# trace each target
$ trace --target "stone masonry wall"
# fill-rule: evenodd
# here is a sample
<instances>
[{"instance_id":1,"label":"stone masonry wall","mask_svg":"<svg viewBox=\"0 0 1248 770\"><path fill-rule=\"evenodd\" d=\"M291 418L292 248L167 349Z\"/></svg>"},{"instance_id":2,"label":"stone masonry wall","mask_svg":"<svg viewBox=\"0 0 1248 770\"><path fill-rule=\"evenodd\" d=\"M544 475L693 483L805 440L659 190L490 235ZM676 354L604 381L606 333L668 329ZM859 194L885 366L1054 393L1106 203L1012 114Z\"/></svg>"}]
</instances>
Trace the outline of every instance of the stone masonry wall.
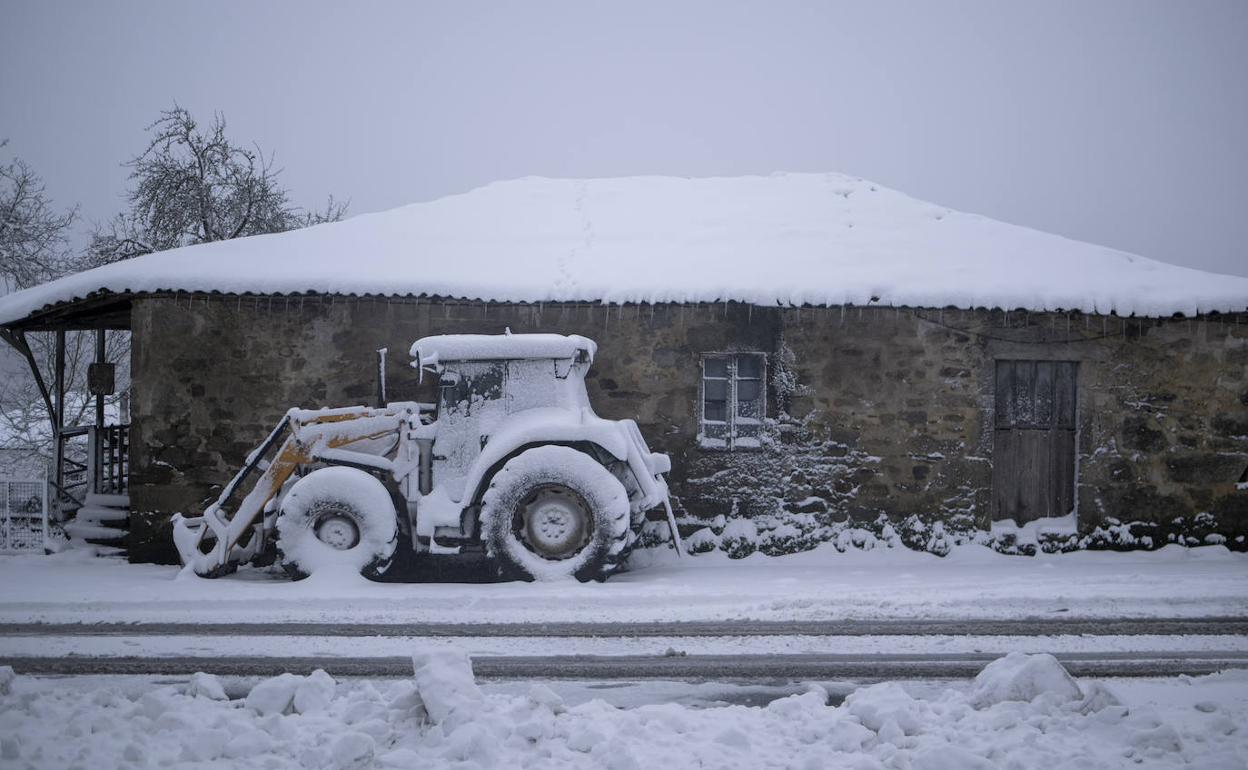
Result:
<instances>
[{"instance_id":1,"label":"stone masonry wall","mask_svg":"<svg viewBox=\"0 0 1248 770\"><path fill-rule=\"evenodd\" d=\"M1082 534L1144 527L1153 544L1210 534L1242 549L1248 529L1248 491L1235 484L1248 469L1248 316L1161 320L1051 313L864 308L788 309L728 305L648 306L442 304L434 301L339 298L269 298L178 295L137 299L133 305L132 560L173 562L167 518L175 511L201 511L288 407L372 403L375 386L375 349L388 346L388 382L391 400L419 398L406 350L420 336L441 333L557 332L586 334L600 344L587 384L596 410L606 418L635 418L652 447L673 456L671 483L689 531L709 522L730 541L736 521L779 551L810 546L838 523L879 525L881 515L923 530L936 523L955 531L989 527L995 358L1079 360L1078 523ZM768 374L766 439L757 451L702 449L697 442L701 355L735 350L766 353Z\"/></svg>"}]
</instances>

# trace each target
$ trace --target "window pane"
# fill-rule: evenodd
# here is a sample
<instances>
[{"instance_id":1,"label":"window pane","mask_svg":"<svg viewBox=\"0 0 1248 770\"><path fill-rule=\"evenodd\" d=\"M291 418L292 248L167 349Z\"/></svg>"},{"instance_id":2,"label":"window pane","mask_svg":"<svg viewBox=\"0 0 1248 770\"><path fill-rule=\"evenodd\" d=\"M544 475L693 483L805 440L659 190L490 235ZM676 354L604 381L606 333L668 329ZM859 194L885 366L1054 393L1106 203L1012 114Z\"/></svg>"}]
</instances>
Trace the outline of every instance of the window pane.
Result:
<instances>
[{"instance_id":1,"label":"window pane","mask_svg":"<svg viewBox=\"0 0 1248 770\"><path fill-rule=\"evenodd\" d=\"M727 359L723 357L717 357L713 358L709 357L704 360L704 377L726 378L728 375Z\"/></svg>"},{"instance_id":2,"label":"window pane","mask_svg":"<svg viewBox=\"0 0 1248 770\"><path fill-rule=\"evenodd\" d=\"M759 401L755 400L748 401L742 400L737 402L737 415L742 418L751 418L751 420L756 420L761 417L761 406Z\"/></svg>"},{"instance_id":3,"label":"window pane","mask_svg":"<svg viewBox=\"0 0 1248 770\"><path fill-rule=\"evenodd\" d=\"M708 400L726 400L728 396L728 380L704 380L704 397Z\"/></svg>"},{"instance_id":4,"label":"window pane","mask_svg":"<svg viewBox=\"0 0 1248 770\"><path fill-rule=\"evenodd\" d=\"M737 358L737 377L743 379L760 379L762 375L762 357L757 355L742 355Z\"/></svg>"},{"instance_id":5,"label":"window pane","mask_svg":"<svg viewBox=\"0 0 1248 770\"><path fill-rule=\"evenodd\" d=\"M758 439L761 435L761 424L753 423L744 423L737 426L735 433L736 438L751 438Z\"/></svg>"},{"instance_id":6,"label":"window pane","mask_svg":"<svg viewBox=\"0 0 1248 770\"><path fill-rule=\"evenodd\" d=\"M739 401L754 401L758 400L761 394L762 384L760 380L743 380L738 382L737 387L737 397Z\"/></svg>"},{"instance_id":7,"label":"window pane","mask_svg":"<svg viewBox=\"0 0 1248 770\"><path fill-rule=\"evenodd\" d=\"M710 421L725 422L727 415L727 402L722 400L706 400L704 403L704 419Z\"/></svg>"},{"instance_id":8,"label":"window pane","mask_svg":"<svg viewBox=\"0 0 1248 770\"><path fill-rule=\"evenodd\" d=\"M703 426L702 435L706 439L725 441L727 436L727 425L723 423L708 423Z\"/></svg>"}]
</instances>

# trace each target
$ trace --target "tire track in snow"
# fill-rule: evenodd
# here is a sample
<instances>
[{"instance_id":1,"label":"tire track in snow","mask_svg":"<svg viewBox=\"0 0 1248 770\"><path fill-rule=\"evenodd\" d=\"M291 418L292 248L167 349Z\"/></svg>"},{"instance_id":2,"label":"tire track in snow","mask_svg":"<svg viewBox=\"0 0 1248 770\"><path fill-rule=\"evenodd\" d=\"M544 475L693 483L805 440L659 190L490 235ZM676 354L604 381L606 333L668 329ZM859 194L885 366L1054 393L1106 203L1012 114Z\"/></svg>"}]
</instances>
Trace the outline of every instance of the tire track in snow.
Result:
<instances>
[{"instance_id":1,"label":"tire track in snow","mask_svg":"<svg viewBox=\"0 0 1248 770\"><path fill-rule=\"evenodd\" d=\"M1196 635L1248 635L1248 616L1190 618L1027 618L1011 620L751 621L578 623L229 623L0 623L0 636L63 635L334 636L367 637L653 637L764 636L939 636Z\"/></svg>"},{"instance_id":2,"label":"tire track in snow","mask_svg":"<svg viewBox=\"0 0 1248 770\"><path fill-rule=\"evenodd\" d=\"M474 673L481 679L554 679L783 680L851 679L863 682L884 679L959 678L974 676L997 654L963 653L936 655L832 655L532 656L484 657L473 660ZM409 657L356 658L220 656L202 657L155 658L115 657L0 658L0 665L9 665L22 675L188 675L199 671L223 676L272 676L285 672L306 674L320 667L334 676L407 677L413 673ZM1199 676L1231 668L1248 668L1248 653L1179 653L1153 655L1146 653L1070 653L1056 656L1074 677Z\"/></svg>"}]
</instances>

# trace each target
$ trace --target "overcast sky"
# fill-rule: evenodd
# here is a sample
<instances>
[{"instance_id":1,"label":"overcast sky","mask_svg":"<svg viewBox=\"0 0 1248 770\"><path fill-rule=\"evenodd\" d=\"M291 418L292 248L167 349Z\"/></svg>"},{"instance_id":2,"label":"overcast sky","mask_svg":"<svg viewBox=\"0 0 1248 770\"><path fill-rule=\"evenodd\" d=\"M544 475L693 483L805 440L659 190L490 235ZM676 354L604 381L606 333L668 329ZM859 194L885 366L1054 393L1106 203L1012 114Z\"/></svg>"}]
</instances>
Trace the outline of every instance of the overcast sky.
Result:
<instances>
[{"instance_id":1,"label":"overcast sky","mask_svg":"<svg viewBox=\"0 0 1248 770\"><path fill-rule=\"evenodd\" d=\"M933 202L1189 266L1248 276L1248 2L1109 0L1066 2L587 2L79 2L0 0L0 135L45 177L49 192L62 204L79 203L86 220L105 220L121 208L127 172L118 164L145 148L144 127L175 100L203 118L216 109L227 115L232 136L272 150L297 201L310 207L331 194L351 200L351 213L364 213L461 192L494 180L525 176L734 175L777 171L840 171L865 177Z\"/></svg>"}]
</instances>

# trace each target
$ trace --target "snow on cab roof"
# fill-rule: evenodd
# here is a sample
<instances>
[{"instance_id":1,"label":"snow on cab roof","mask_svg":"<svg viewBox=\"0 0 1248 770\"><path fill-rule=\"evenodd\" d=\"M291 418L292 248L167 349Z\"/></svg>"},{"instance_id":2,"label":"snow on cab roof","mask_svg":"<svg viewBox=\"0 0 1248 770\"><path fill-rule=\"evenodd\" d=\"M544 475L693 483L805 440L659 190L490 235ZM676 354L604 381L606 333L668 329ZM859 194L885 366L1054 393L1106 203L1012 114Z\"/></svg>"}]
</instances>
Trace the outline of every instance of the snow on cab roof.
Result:
<instances>
[{"instance_id":1,"label":"snow on cab roof","mask_svg":"<svg viewBox=\"0 0 1248 770\"><path fill-rule=\"evenodd\" d=\"M738 301L763 306L861 304L930 307L1060 309L1142 316L1248 309L1248 280L1185 268L927 203L868 181L839 174L778 174L729 178L638 177L588 180L531 178L495 183L461 194L301 230L180 248L102 267L0 298L0 323L16 321L47 306L105 292L319 293L394 296L423 295L472 300L517 301L685 302Z\"/></svg>"},{"instance_id":2,"label":"snow on cab roof","mask_svg":"<svg viewBox=\"0 0 1248 770\"><path fill-rule=\"evenodd\" d=\"M514 359L575 359L580 351L586 351L587 363L591 363L596 351L596 342L580 335L564 335L543 333L527 334L514 334L508 333L498 335L466 334L435 335L419 339L410 347L410 354L416 363L422 366L435 366L444 362Z\"/></svg>"}]
</instances>

